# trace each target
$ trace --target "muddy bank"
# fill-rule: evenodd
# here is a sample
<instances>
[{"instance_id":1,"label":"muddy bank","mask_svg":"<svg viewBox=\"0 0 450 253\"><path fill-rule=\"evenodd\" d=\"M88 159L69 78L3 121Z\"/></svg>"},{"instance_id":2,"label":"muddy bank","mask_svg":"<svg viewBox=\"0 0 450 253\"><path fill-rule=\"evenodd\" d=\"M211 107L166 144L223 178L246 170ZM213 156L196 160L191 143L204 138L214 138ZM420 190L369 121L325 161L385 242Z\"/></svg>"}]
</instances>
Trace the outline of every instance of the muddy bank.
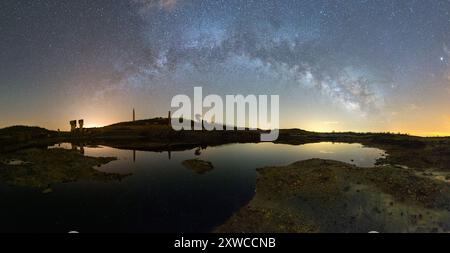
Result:
<instances>
[{"instance_id":1,"label":"muddy bank","mask_svg":"<svg viewBox=\"0 0 450 253\"><path fill-rule=\"evenodd\" d=\"M269 167L258 169L258 176L255 196L248 204L235 214L224 224L217 228L215 232L359 232L366 233L373 230L381 232L448 232L450 228L450 188L448 183L417 175L415 171L392 166L386 166L370 168L362 168L335 161L314 159L294 163L283 167Z\"/></svg>"},{"instance_id":2,"label":"muddy bank","mask_svg":"<svg viewBox=\"0 0 450 253\"><path fill-rule=\"evenodd\" d=\"M419 148L409 147L402 147L390 145L368 144L367 145L385 150L389 156L378 160L376 164L396 164L403 165L423 171L428 170L437 171L450 172L450 145L446 142L438 142L440 141L432 142L428 141L424 146Z\"/></svg>"},{"instance_id":3,"label":"muddy bank","mask_svg":"<svg viewBox=\"0 0 450 253\"><path fill-rule=\"evenodd\" d=\"M182 162L182 165L196 173L201 175L206 173L214 169L214 168L211 162L198 159L189 159L191 160L186 160Z\"/></svg>"},{"instance_id":4,"label":"muddy bank","mask_svg":"<svg viewBox=\"0 0 450 253\"><path fill-rule=\"evenodd\" d=\"M41 149L33 148L5 154L0 154L0 181L10 185L43 188L43 189L51 187L51 185L58 183L70 182L83 180L106 181L122 179L125 175L119 175L100 172L94 169L96 167L117 159L113 157L88 157L76 151L60 149Z\"/></svg>"}]
</instances>

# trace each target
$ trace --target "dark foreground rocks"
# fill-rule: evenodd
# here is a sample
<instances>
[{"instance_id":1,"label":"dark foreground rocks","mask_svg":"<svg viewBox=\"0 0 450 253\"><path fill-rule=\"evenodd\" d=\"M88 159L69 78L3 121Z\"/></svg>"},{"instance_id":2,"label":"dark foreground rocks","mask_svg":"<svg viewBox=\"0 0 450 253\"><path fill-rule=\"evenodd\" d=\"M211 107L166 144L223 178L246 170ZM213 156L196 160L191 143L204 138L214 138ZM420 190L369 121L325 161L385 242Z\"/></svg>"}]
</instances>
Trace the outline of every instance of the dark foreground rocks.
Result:
<instances>
[{"instance_id":1,"label":"dark foreground rocks","mask_svg":"<svg viewBox=\"0 0 450 253\"><path fill-rule=\"evenodd\" d=\"M113 157L88 157L76 151L61 149L35 149L33 148L5 154L0 154L0 180L9 185L33 187L45 189L44 193L50 193L49 187L54 184L58 183L71 182L83 180L106 181L115 180L119 180L127 175L121 175L105 173L95 170L94 168L117 159Z\"/></svg>"},{"instance_id":2,"label":"dark foreground rocks","mask_svg":"<svg viewBox=\"0 0 450 253\"><path fill-rule=\"evenodd\" d=\"M258 176L255 196L248 205L244 207L234 215L224 224L217 228L215 232L359 232L366 233L370 231L387 232L448 232L450 228L450 188L448 183L427 177L423 177L413 170L390 166L382 166L371 168L361 168L341 162L317 159L313 159L294 163L283 167L269 167L258 169Z\"/></svg>"},{"instance_id":3,"label":"dark foreground rocks","mask_svg":"<svg viewBox=\"0 0 450 253\"><path fill-rule=\"evenodd\" d=\"M191 160L186 160L181 163L184 164L182 165L198 174L204 174L210 171L214 168L211 162L205 161L198 159L189 159Z\"/></svg>"}]
</instances>

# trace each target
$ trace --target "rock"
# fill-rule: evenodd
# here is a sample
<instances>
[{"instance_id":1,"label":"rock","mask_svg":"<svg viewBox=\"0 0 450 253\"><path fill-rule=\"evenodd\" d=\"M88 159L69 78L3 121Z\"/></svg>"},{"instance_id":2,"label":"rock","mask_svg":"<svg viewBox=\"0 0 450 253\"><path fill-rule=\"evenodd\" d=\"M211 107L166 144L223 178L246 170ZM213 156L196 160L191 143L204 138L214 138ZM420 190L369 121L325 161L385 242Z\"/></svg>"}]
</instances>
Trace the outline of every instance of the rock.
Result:
<instances>
[{"instance_id":1,"label":"rock","mask_svg":"<svg viewBox=\"0 0 450 253\"><path fill-rule=\"evenodd\" d=\"M31 148L18 151L12 154L15 160L25 161L19 166L9 166L8 168L0 170L0 181L9 185L19 186L34 187L40 189L46 189L57 183L62 183L73 182L83 180L101 181L118 180L128 175L122 175L97 171L93 167L99 164L104 164L117 159L112 157L93 157L85 156L77 152L71 150L57 149L43 149Z\"/></svg>"},{"instance_id":2,"label":"rock","mask_svg":"<svg viewBox=\"0 0 450 253\"><path fill-rule=\"evenodd\" d=\"M214 168L211 162L198 159L189 159L191 160L186 160L182 162L182 165L198 174L204 174L210 171Z\"/></svg>"},{"instance_id":3,"label":"rock","mask_svg":"<svg viewBox=\"0 0 450 253\"><path fill-rule=\"evenodd\" d=\"M427 177L420 176L413 171L405 170L390 165L382 167L361 169L348 164L334 161L317 159L310 159L279 167L266 167L258 170L257 191L252 200L243 208L237 212L223 224L216 228L215 232L227 233L240 232L276 232L280 233L299 232L358 232L373 231L376 227L383 228L383 232L391 232L412 231L416 232L431 231L438 221L442 224L443 230L447 231L450 206L450 185ZM248 212L249 208L260 215ZM430 213L426 216L421 214Z\"/></svg>"},{"instance_id":4,"label":"rock","mask_svg":"<svg viewBox=\"0 0 450 253\"><path fill-rule=\"evenodd\" d=\"M44 194L48 194L54 191L50 188L48 188L43 191L41 192Z\"/></svg>"},{"instance_id":5,"label":"rock","mask_svg":"<svg viewBox=\"0 0 450 253\"><path fill-rule=\"evenodd\" d=\"M6 164L4 165L16 166L25 165L30 163L19 160L13 159L11 160L3 161L2 163Z\"/></svg>"}]
</instances>

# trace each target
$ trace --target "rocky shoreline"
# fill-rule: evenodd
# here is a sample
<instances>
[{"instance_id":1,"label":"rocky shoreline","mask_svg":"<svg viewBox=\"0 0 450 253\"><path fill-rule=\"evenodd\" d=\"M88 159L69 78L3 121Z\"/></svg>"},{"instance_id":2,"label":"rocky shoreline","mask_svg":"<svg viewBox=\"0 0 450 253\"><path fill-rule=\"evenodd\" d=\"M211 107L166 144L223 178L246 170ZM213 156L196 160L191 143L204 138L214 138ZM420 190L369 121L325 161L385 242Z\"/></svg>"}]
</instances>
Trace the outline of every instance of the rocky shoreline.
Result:
<instances>
[{"instance_id":1,"label":"rocky shoreline","mask_svg":"<svg viewBox=\"0 0 450 253\"><path fill-rule=\"evenodd\" d=\"M313 232L357 232L366 233L372 231L385 232L450 232L450 187L448 183L417 175L413 170L403 169L389 165L370 168L361 168L341 162L317 159L297 162L284 167L269 167L258 169L256 193L252 200L222 225L217 228L215 232L235 233L240 232L279 232L283 233L292 232L296 233Z\"/></svg>"},{"instance_id":2,"label":"rocky shoreline","mask_svg":"<svg viewBox=\"0 0 450 253\"><path fill-rule=\"evenodd\" d=\"M114 157L93 157L85 156L77 151L61 149L44 149L32 148L5 154L0 154L0 180L10 185L40 188L48 190L52 185L59 183L71 182L83 180L108 181L120 180L126 176L108 173L104 173L96 170L94 168L118 159Z\"/></svg>"}]
</instances>

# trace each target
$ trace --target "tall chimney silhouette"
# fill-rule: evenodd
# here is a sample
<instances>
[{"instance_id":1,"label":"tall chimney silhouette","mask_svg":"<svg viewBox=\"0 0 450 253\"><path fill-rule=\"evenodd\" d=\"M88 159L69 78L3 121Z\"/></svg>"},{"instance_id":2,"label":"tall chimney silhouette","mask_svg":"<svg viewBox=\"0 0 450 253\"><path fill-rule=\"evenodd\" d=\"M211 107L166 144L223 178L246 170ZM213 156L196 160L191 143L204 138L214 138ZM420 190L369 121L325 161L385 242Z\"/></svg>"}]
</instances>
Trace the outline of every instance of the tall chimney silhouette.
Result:
<instances>
[{"instance_id":1,"label":"tall chimney silhouette","mask_svg":"<svg viewBox=\"0 0 450 253\"><path fill-rule=\"evenodd\" d=\"M133 107L133 122L135 122L135 109Z\"/></svg>"},{"instance_id":2,"label":"tall chimney silhouette","mask_svg":"<svg viewBox=\"0 0 450 253\"><path fill-rule=\"evenodd\" d=\"M168 124L170 127L171 123L171 112L169 109L168 114Z\"/></svg>"}]
</instances>

